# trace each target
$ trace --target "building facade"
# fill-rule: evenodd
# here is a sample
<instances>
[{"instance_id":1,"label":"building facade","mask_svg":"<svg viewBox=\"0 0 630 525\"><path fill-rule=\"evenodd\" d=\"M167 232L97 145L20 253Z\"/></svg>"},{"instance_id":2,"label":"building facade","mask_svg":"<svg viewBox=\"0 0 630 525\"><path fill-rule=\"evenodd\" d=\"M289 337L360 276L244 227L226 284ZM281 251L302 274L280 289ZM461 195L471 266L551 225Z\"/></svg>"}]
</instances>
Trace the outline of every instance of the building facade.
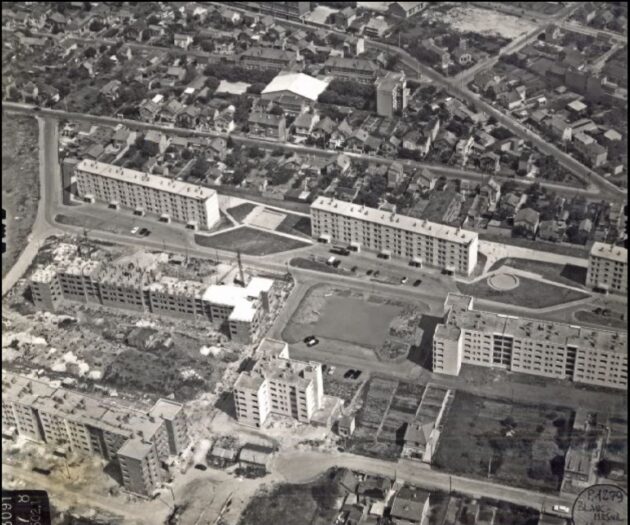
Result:
<instances>
[{"instance_id":1,"label":"building facade","mask_svg":"<svg viewBox=\"0 0 630 525\"><path fill-rule=\"evenodd\" d=\"M173 401L161 399L146 413L120 404L109 404L99 399L52 385L46 382L7 372L2 373L2 428L14 427L20 435L55 446L68 447L72 452L82 455L98 455L109 461L117 461L121 468L123 484L127 490L144 495L150 495L164 479L162 464L169 456L177 455L188 446L189 442L186 420L182 405Z\"/></svg>"},{"instance_id":2,"label":"building facade","mask_svg":"<svg viewBox=\"0 0 630 525\"><path fill-rule=\"evenodd\" d=\"M445 303L443 323L437 326L433 341L433 371L444 374L458 375L462 364L471 364L560 379L570 379L574 382L627 390L627 332L602 330L555 322L529 319L475 310L472 297L449 293Z\"/></svg>"},{"instance_id":3,"label":"building facade","mask_svg":"<svg viewBox=\"0 0 630 525\"><path fill-rule=\"evenodd\" d=\"M465 275L471 275L477 263L478 241L477 233L398 214L323 197L319 197L311 206L311 218L312 236L319 240L346 243L355 247L376 250L384 254L407 258L419 265L425 264Z\"/></svg>"},{"instance_id":4,"label":"building facade","mask_svg":"<svg viewBox=\"0 0 630 525\"><path fill-rule=\"evenodd\" d=\"M612 292L613 293L624 294L628 294L628 258L626 249L615 245L595 242L592 247L589 256L589 262L586 282L587 286Z\"/></svg>"},{"instance_id":5,"label":"building facade","mask_svg":"<svg viewBox=\"0 0 630 525\"><path fill-rule=\"evenodd\" d=\"M372 83L375 81L379 71L379 66L372 60L357 58L329 57L324 65L326 73L342 80L354 81L364 83Z\"/></svg>"},{"instance_id":6,"label":"building facade","mask_svg":"<svg viewBox=\"0 0 630 525\"><path fill-rule=\"evenodd\" d=\"M376 89L377 105L377 112L379 116L392 117L395 115L400 115L406 108L409 91L406 85L406 80L404 72L398 73L390 72L384 77L377 81Z\"/></svg>"},{"instance_id":7,"label":"building facade","mask_svg":"<svg viewBox=\"0 0 630 525\"><path fill-rule=\"evenodd\" d=\"M232 2L231 5L253 10L265 15L269 15L275 18L280 18L295 21L301 21L304 16L310 12L311 8L311 2Z\"/></svg>"},{"instance_id":8,"label":"building facade","mask_svg":"<svg viewBox=\"0 0 630 525\"><path fill-rule=\"evenodd\" d=\"M212 323L216 329L223 330L233 340L247 344L257 340L263 323L276 302L277 287L274 280L256 277L251 278L247 286L225 285L206 286L196 281L185 281L162 275L156 269L112 263L107 264L75 256L35 271L30 278L31 291L35 307L54 312L64 300L143 312L190 320L198 320Z\"/></svg>"},{"instance_id":9,"label":"building facade","mask_svg":"<svg viewBox=\"0 0 630 525\"><path fill-rule=\"evenodd\" d=\"M240 423L261 428L271 413L293 418L305 423L310 422L313 415L322 405L324 400L322 364L311 361L307 362L290 359L287 343L270 339L263 339L258 349L260 357L252 371L241 373L234 386L234 396L237 418Z\"/></svg>"},{"instance_id":10,"label":"building facade","mask_svg":"<svg viewBox=\"0 0 630 525\"><path fill-rule=\"evenodd\" d=\"M84 159L75 168L78 195L86 200L104 202L114 207L119 206L143 213L154 213L166 219L184 223L203 229L211 229L219 220L218 194L214 190L188 183L95 161Z\"/></svg>"}]
</instances>

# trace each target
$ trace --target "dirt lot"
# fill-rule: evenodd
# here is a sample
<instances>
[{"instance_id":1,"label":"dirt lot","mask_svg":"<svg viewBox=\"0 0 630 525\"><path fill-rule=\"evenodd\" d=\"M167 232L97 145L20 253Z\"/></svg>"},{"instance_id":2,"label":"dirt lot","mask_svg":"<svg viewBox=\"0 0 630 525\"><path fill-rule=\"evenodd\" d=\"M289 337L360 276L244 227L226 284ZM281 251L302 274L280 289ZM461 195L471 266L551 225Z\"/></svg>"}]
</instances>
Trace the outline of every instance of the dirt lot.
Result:
<instances>
[{"instance_id":1,"label":"dirt lot","mask_svg":"<svg viewBox=\"0 0 630 525\"><path fill-rule=\"evenodd\" d=\"M316 482L300 485L280 485L270 489L263 488L253 497L240 518L239 525L327 525L332 523L337 513L336 505L338 500L343 494L343 489L332 479L335 471L329 471Z\"/></svg>"},{"instance_id":2,"label":"dirt lot","mask_svg":"<svg viewBox=\"0 0 630 525\"><path fill-rule=\"evenodd\" d=\"M513 289L508 291L494 290L485 279L472 284L457 283L461 293L474 296L475 298L484 299L535 309L539 309L587 298L588 294L561 287L555 286L532 279L519 276L519 285Z\"/></svg>"},{"instance_id":3,"label":"dirt lot","mask_svg":"<svg viewBox=\"0 0 630 525\"><path fill-rule=\"evenodd\" d=\"M568 264L563 265L527 259L513 258L506 258L498 261L493 264L489 271L494 271L504 266L508 266L525 271L539 274L546 279L570 286L583 286L586 280L587 268Z\"/></svg>"},{"instance_id":4,"label":"dirt lot","mask_svg":"<svg viewBox=\"0 0 630 525\"><path fill-rule=\"evenodd\" d=\"M374 377L369 381L361 395L361 405L356 418L356 430L348 444L349 450L355 453L386 459L398 459L402 450L402 444L406 423L412 420L420 403L424 387L420 385L408 383L401 383L389 379Z\"/></svg>"},{"instance_id":5,"label":"dirt lot","mask_svg":"<svg viewBox=\"0 0 630 525\"><path fill-rule=\"evenodd\" d=\"M2 127L2 206L7 212L7 251L2 254L2 277L6 274L13 265L23 250L35 219L39 197L38 124L34 118L18 117L11 115L4 119Z\"/></svg>"},{"instance_id":6,"label":"dirt lot","mask_svg":"<svg viewBox=\"0 0 630 525\"><path fill-rule=\"evenodd\" d=\"M449 472L477 477L540 490L557 490L562 476L564 456L569 443L569 435L574 414L571 409L563 406L528 405L507 401L480 397L461 391L456 396L448 414L440 442L434 460L434 465Z\"/></svg>"},{"instance_id":7,"label":"dirt lot","mask_svg":"<svg viewBox=\"0 0 630 525\"><path fill-rule=\"evenodd\" d=\"M242 227L209 237L205 235L195 235L195 242L201 246L214 248L222 250L233 251L240 249L242 253L247 255L262 256L308 246L309 243L300 241L261 230L245 227Z\"/></svg>"}]
</instances>

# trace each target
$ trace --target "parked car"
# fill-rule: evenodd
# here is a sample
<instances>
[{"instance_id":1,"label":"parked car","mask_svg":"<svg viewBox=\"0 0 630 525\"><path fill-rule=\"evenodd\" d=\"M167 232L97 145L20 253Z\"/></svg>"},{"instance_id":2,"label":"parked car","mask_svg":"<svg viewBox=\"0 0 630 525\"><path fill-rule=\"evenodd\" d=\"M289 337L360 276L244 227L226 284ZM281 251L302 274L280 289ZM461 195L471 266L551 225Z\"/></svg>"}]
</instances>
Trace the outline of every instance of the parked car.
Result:
<instances>
[{"instance_id":1,"label":"parked car","mask_svg":"<svg viewBox=\"0 0 630 525\"><path fill-rule=\"evenodd\" d=\"M333 374L335 370L335 366L331 366L328 371L328 375L333 375Z\"/></svg>"},{"instance_id":2,"label":"parked car","mask_svg":"<svg viewBox=\"0 0 630 525\"><path fill-rule=\"evenodd\" d=\"M356 272L358 268L357 266L354 266L351 268L351 272L354 273Z\"/></svg>"},{"instance_id":3,"label":"parked car","mask_svg":"<svg viewBox=\"0 0 630 525\"><path fill-rule=\"evenodd\" d=\"M134 235L138 233L140 229L137 225L130 230L130 232L133 236Z\"/></svg>"},{"instance_id":4,"label":"parked car","mask_svg":"<svg viewBox=\"0 0 630 525\"><path fill-rule=\"evenodd\" d=\"M409 279L405 276L404 275L401 279L401 284L406 284L408 280Z\"/></svg>"},{"instance_id":5,"label":"parked car","mask_svg":"<svg viewBox=\"0 0 630 525\"><path fill-rule=\"evenodd\" d=\"M422 280L418 279L414 281L413 285L414 287L418 287L422 282Z\"/></svg>"},{"instance_id":6,"label":"parked car","mask_svg":"<svg viewBox=\"0 0 630 525\"><path fill-rule=\"evenodd\" d=\"M361 376L362 372L361 370L354 370L352 375L352 379L356 380L357 379Z\"/></svg>"},{"instance_id":7,"label":"parked car","mask_svg":"<svg viewBox=\"0 0 630 525\"><path fill-rule=\"evenodd\" d=\"M373 270L371 269L370 269L365 273L369 276L373 274Z\"/></svg>"},{"instance_id":8,"label":"parked car","mask_svg":"<svg viewBox=\"0 0 630 525\"><path fill-rule=\"evenodd\" d=\"M348 379L353 378L355 371L356 370L348 369L344 374L344 379Z\"/></svg>"},{"instance_id":9,"label":"parked car","mask_svg":"<svg viewBox=\"0 0 630 525\"><path fill-rule=\"evenodd\" d=\"M311 347L316 345L320 342L319 341L315 336L309 336L304 339L304 343L308 346L306 347Z\"/></svg>"},{"instance_id":10,"label":"parked car","mask_svg":"<svg viewBox=\"0 0 630 525\"><path fill-rule=\"evenodd\" d=\"M142 228L138 231L138 235L142 237L147 237L152 232L146 228Z\"/></svg>"},{"instance_id":11,"label":"parked car","mask_svg":"<svg viewBox=\"0 0 630 525\"><path fill-rule=\"evenodd\" d=\"M552 508L553 511L567 514L570 512L570 508L568 506L562 505L554 505Z\"/></svg>"}]
</instances>

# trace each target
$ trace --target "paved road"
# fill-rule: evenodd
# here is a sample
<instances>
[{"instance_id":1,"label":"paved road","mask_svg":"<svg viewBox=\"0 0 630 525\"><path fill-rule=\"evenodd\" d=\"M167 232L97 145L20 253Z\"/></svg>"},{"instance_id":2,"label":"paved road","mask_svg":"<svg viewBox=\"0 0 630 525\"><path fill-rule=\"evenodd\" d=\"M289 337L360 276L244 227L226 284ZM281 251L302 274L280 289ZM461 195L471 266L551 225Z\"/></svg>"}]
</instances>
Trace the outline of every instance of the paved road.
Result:
<instances>
[{"instance_id":1,"label":"paved road","mask_svg":"<svg viewBox=\"0 0 630 525\"><path fill-rule=\"evenodd\" d=\"M592 28L576 22L568 21L559 24L563 29L595 37L604 36L609 38L612 40L621 44L627 44L627 36L611 31Z\"/></svg>"},{"instance_id":2,"label":"paved road","mask_svg":"<svg viewBox=\"0 0 630 525\"><path fill-rule=\"evenodd\" d=\"M421 463L402 460L396 463L344 453L333 452L301 451L281 454L274 459L272 468L290 482L297 483L313 480L331 467L342 467L372 474L388 476L400 481L431 489L436 489L448 492L450 490L476 497L486 497L540 509L544 506L546 510L550 510L552 505L559 504L572 505L575 497L546 495L538 492L512 487L488 481L469 479L433 470Z\"/></svg>"}]
</instances>

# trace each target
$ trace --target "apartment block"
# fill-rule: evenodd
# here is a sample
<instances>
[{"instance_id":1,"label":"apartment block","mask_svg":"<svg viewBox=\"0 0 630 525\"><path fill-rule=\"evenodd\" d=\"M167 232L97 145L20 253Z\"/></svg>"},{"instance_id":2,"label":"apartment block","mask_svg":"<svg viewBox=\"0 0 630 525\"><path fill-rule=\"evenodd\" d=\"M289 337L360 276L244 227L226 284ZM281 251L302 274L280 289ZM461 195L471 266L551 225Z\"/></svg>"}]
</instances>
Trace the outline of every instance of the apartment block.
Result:
<instances>
[{"instance_id":1,"label":"apartment block","mask_svg":"<svg viewBox=\"0 0 630 525\"><path fill-rule=\"evenodd\" d=\"M409 90L406 86L406 78L404 72L398 73L392 72L388 72L386 76L378 80L376 84L377 112L379 116L391 117L402 114L406 106L409 94Z\"/></svg>"},{"instance_id":2,"label":"apartment block","mask_svg":"<svg viewBox=\"0 0 630 525\"><path fill-rule=\"evenodd\" d=\"M269 15L275 18L280 18L295 21L301 21L304 16L310 12L311 8L311 2L233 2L229 3L225 2L227 4L253 10L265 15Z\"/></svg>"},{"instance_id":3,"label":"apartment block","mask_svg":"<svg viewBox=\"0 0 630 525\"><path fill-rule=\"evenodd\" d=\"M614 293L627 295L628 291L628 262L627 249L610 244L595 242L592 247L589 256L589 262L586 282L587 286L598 289Z\"/></svg>"},{"instance_id":4,"label":"apartment block","mask_svg":"<svg viewBox=\"0 0 630 525\"><path fill-rule=\"evenodd\" d=\"M68 447L72 452L83 455L98 455L109 461L118 461L121 468L124 486L129 491L146 495L150 494L163 480L161 463L170 456L179 454L189 443L187 426L182 404L162 399L147 413L130 407L111 403L80 393L54 386L49 383L21 375L2 371L2 428L14 427L20 435L55 446Z\"/></svg>"},{"instance_id":5,"label":"apartment block","mask_svg":"<svg viewBox=\"0 0 630 525\"><path fill-rule=\"evenodd\" d=\"M164 220L184 223L194 228L211 229L219 220L218 196L215 190L164 177L90 160L84 159L75 168L78 195L88 201L99 201L107 203L112 207L122 207L134 210L137 214L152 213L158 215Z\"/></svg>"},{"instance_id":6,"label":"apartment block","mask_svg":"<svg viewBox=\"0 0 630 525\"><path fill-rule=\"evenodd\" d=\"M310 422L315 412L323 406L324 400L322 365L316 362L298 361L289 357L288 346L285 342L264 338L257 351L259 358L251 371L241 372L234 386L234 395L237 419L240 423L261 428L271 413L293 418L305 423Z\"/></svg>"},{"instance_id":7,"label":"apartment block","mask_svg":"<svg viewBox=\"0 0 630 525\"><path fill-rule=\"evenodd\" d=\"M435 372L458 376L463 363L502 369L545 377L570 380L580 383L627 390L627 332L597 329L555 322L530 319L482 311L473 308L473 297L450 293L445 302L443 323L437 326L433 341L433 368Z\"/></svg>"},{"instance_id":8,"label":"apartment block","mask_svg":"<svg viewBox=\"0 0 630 525\"><path fill-rule=\"evenodd\" d=\"M373 83L376 79L380 68L374 61L367 59L337 57L329 57L326 61L324 65L326 73L342 80L354 81L364 83Z\"/></svg>"},{"instance_id":9,"label":"apartment block","mask_svg":"<svg viewBox=\"0 0 630 525\"><path fill-rule=\"evenodd\" d=\"M126 262L99 262L70 254L53 264L35 271L30 278L31 291L35 307L54 312L64 300L104 306L185 319L205 321L213 324L217 330L222 330L234 340L247 344L259 338L262 324L275 304L277 287L274 280L257 277L252 277L246 286L228 285L205 285L199 281L181 280L161 274L156 265L144 266Z\"/></svg>"},{"instance_id":10,"label":"apartment block","mask_svg":"<svg viewBox=\"0 0 630 525\"><path fill-rule=\"evenodd\" d=\"M450 272L471 275L477 263L478 241L477 233L394 213L358 205L330 198L320 197L311 204L311 218L312 236L320 241L346 243L356 249L364 248L377 251L386 256L406 257L414 264L420 266L424 264L443 269Z\"/></svg>"}]
</instances>

